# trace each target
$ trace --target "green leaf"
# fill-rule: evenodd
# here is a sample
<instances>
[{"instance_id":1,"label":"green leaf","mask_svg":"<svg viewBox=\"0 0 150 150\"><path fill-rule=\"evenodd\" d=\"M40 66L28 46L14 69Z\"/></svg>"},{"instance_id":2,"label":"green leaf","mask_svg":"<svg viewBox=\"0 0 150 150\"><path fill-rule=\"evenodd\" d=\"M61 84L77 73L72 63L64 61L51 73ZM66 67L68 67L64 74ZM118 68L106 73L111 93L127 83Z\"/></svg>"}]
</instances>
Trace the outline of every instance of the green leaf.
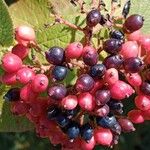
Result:
<instances>
[{"instance_id":1,"label":"green leaf","mask_svg":"<svg viewBox=\"0 0 150 150\"><path fill-rule=\"evenodd\" d=\"M0 132L21 132L31 130L33 129L33 125L24 117L19 117L18 115L18 117L13 115L10 110L10 103L6 102L4 102L3 97L5 93L6 93L9 88L4 86L5 85L1 85L0 88Z\"/></svg>"},{"instance_id":2,"label":"green leaf","mask_svg":"<svg viewBox=\"0 0 150 150\"><path fill-rule=\"evenodd\" d=\"M6 5L4 1L2 0L0 0L0 46L6 47L11 45L13 42L13 26L12 21L10 16Z\"/></svg>"}]
</instances>

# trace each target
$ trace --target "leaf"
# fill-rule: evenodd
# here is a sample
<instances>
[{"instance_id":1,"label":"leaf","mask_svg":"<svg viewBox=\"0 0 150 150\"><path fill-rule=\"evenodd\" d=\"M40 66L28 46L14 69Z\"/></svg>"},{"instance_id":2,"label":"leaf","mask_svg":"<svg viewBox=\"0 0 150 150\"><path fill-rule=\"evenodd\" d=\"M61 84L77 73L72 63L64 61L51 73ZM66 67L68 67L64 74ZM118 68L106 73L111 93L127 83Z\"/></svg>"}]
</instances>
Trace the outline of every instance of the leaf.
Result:
<instances>
[{"instance_id":1,"label":"leaf","mask_svg":"<svg viewBox=\"0 0 150 150\"><path fill-rule=\"evenodd\" d=\"M6 47L11 45L13 42L13 26L12 21L10 16L6 5L4 1L2 0L0 0L0 46Z\"/></svg>"},{"instance_id":2,"label":"leaf","mask_svg":"<svg viewBox=\"0 0 150 150\"><path fill-rule=\"evenodd\" d=\"M10 110L10 103L6 102L4 102L3 97L3 96L7 91L10 88L3 86L5 85L1 85L0 88L0 132L21 132L31 130L33 129L33 125L24 117L19 117L18 115L18 117L13 115Z\"/></svg>"}]
</instances>

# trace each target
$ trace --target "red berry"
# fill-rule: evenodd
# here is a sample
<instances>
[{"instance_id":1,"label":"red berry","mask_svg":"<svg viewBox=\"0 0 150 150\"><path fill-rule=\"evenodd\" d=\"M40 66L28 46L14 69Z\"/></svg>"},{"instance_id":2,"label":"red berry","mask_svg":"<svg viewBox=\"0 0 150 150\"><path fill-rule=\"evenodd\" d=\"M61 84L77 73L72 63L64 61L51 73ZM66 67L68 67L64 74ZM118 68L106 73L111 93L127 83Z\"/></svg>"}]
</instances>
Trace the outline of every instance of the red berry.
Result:
<instances>
[{"instance_id":1,"label":"red berry","mask_svg":"<svg viewBox=\"0 0 150 150\"><path fill-rule=\"evenodd\" d=\"M34 78L34 79L31 84L32 88L33 91L38 93L43 92L47 89L48 85L48 81L49 83L47 76L43 74L37 74Z\"/></svg>"},{"instance_id":2,"label":"red berry","mask_svg":"<svg viewBox=\"0 0 150 150\"><path fill-rule=\"evenodd\" d=\"M80 57L81 57L83 50L83 45L79 42L75 42L70 44L66 47L65 51L66 57L69 59L76 59Z\"/></svg>"},{"instance_id":3,"label":"red berry","mask_svg":"<svg viewBox=\"0 0 150 150\"><path fill-rule=\"evenodd\" d=\"M22 61L17 55L10 53L8 53L4 55L2 59L2 67L6 72L10 73L18 71L22 66Z\"/></svg>"},{"instance_id":4,"label":"red berry","mask_svg":"<svg viewBox=\"0 0 150 150\"><path fill-rule=\"evenodd\" d=\"M110 146L113 139L113 136L111 131L109 130L111 129L100 128L98 129L96 129L94 133L94 137L97 143L104 146Z\"/></svg>"},{"instance_id":5,"label":"red berry","mask_svg":"<svg viewBox=\"0 0 150 150\"><path fill-rule=\"evenodd\" d=\"M150 108L149 110L143 111L142 110L142 115L144 118L144 120L150 120Z\"/></svg>"},{"instance_id":6,"label":"red berry","mask_svg":"<svg viewBox=\"0 0 150 150\"><path fill-rule=\"evenodd\" d=\"M15 45L12 49L12 53L16 55L22 59L23 59L28 55L29 51L30 50L26 47L20 44Z\"/></svg>"},{"instance_id":7,"label":"red berry","mask_svg":"<svg viewBox=\"0 0 150 150\"><path fill-rule=\"evenodd\" d=\"M95 107L95 102L94 98L90 93L86 92L85 93L81 93L78 98L78 101L80 106L83 110L92 111Z\"/></svg>"},{"instance_id":8,"label":"red berry","mask_svg":"<svg viewBox=\"0 0 150 150\"><path fill-rule=\"evenodd\" d=\"M78 104L78 100L76 96L74 95L68 95L68 96L62 99L61 104L65 109L70 110L74 109L77 105Z\"/></svg>"},{"instance_id":9,"label":"red berry","mask_svg":"<svg viewBox=\"0 0 150 150\"><path fill-rule=\"evenodd\" d=\"M131 110L128 114L129 119L134 123L136 124L143 123L144 122L144 118L142 114L141 110Z\"/></svg>"},{"instance_id":10,"label":"red berry","mask_svg":"<svg viewBox=\"0 0 150 150\"><path fill-rule=\"evenodd\" d=\"M138 55L139 49L138 44L134 41L128 41L123 44L122 45L120 53L125 59L132 57L137 57Z\"/></svg>"},{"instance_id":11,"label":"red berry","mask_svg":"<svg viewBox=\"0 0 150 150\"><path fill-rule=\"evenodd\" d=\"M20 83L25 84L26 84L34 79L35 75L34 71L32 69L25 67L23 68L21 68L17 73L16 78Z\"/></svg>"},{"instance_id":12,"label":"red berry","mask_svg":"<svg viewBox=\"0 0 150 150\"><path fill-rule=\"evenodd\" d=\"M90 92L90 93L94 95L97 90L102 88L103 84L104 84L103 81L104 80L96 80L94 86Z\"/></svg>"},{"instance_id":13,"label":"red berry","mask_svg":"<svg viewBox=\"0 0 150 150\"><path fill-rule=\"evenodd\" d=\"M127 39L130 41L137 41L137 43L141 35L141 30L136 30L138 31L135 31L129 34L127 34Z\"/></svg>"},{"instance_id":14,"label":"red berry","mask_svg":"<svg viewBox=\"0 0 150 150\"><path fill-rule=\"evenodd\" d=\"M2 83L8 85L14 85L16 82L16 73L9 73L5 72L2 76Z\"/></svg>"}]
</instances>

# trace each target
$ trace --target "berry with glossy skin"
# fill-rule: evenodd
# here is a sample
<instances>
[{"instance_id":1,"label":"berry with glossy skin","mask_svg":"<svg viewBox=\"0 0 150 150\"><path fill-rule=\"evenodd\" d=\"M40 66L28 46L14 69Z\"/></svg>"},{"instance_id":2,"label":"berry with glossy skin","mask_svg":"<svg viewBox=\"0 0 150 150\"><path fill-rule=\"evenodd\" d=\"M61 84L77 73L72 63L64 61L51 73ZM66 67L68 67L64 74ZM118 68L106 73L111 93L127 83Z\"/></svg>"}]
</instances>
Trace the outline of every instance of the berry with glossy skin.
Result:
<instances>
[{"instance_id":1,"label":"berry with glossy skin","mask_svg":"<svg viewBox=\"0 0 150 150\"><path fill-rule=\"evenodd\" d=\"M67 126L69 124L69 120L66 116L62 114L63 115L59 115L56 117L56 121L59 126L63 128Z\"/></svg>"},{"instance_id":2,"label":"berry with glossy skin","mask_svg":"<svg viewBox=\"0 0 150 150\"><path fill-rule=\"evenodd\" d=\"M20 89L18 88L11 88L11 90L10 88L4 96L3 95L4 100L9 101L7 102L18 101L20 100Z\"/></svg>"},{"instance_id":3,"label":"berry with glossy skin","mask_svg":"<svg viewBox=\"0 0 150 150\"><path fill-rule=\"evenodd\" d=\"M3 56L2 61L2 67L6 72L11 73L18 71L22 66L22 60L16 55L11 53L7 53Z\"/></svg>"},{"instance_id":4,"label":"berry with glossy skin","mask_svg":"<svg viewBox=\"0 0 150 150\"><path fill-rule=\"evenodd\" d=\"M34 79L31 84L32 88L33 91L39 93L43 92L47 89L48 85L48 81L49 83L47 76L43 74L37 74L34 78Z\"/></svg>"},{"instance_id":5,"label":"berry with glossy skin","mask_svg":"<svg viewBox=\"0 0 150 150\"><path fill-rule=\"evenodd\" d=\"M84 47L82 56L83 58L84 63L87 65L91 66L96 65L98 61L98 57L99 57L97 52L94 48L90 46L85 46L87 47Z\"/></svg>"},{"instance_id":6,"label":"berry with glossy skin","mask_svg":"<svg viewBox=\"0 0 150 150\"><path fill-rule=\"evenodd\" d=\"M110 110L109 106L105 104L105 105L99 108L100 107L96 107L94 110L94 113L96 116L103 117L107 116L109 114Z\"/></svg>"},{"instance_id":7,"label":"berry with glossy skin","mask_svg":"<svg viewBox=\"0 0 150 150\"><path fill-rule=\"evenodd\" d=\"M91 111L95 108L95 102L94 98L90 93L86 92L87 93L81 93L78 98L78 102L80 107L84 110Z\"/></svg>"},{"instance_id":8,"label":"berry with glossy skin","mask_svg":"<svg viewBox=\"0 0 150 150\"><path fill-rule=\"evenodd\" d=\"M135 99L135 104L138 109L145 111L150 109L150 98L145 96L146 95L138 95Z\"/></svg>"},{"instance_id":9,"label":"berry with glossy skin","mask_svg":"<svg viewBox=\"0 0 150 150\"><path fill-rule=\"evenodd\" d=\"M79 42L73 42L75 43L71 43L66 47L65 52L65 54L66 58L71 59L77 59L81 57L83 50L83 45Z\"/></svg>"},{"instance_id":10,"label":"berry with glossy skin","mask_svg":"<svg viewBox=\"0 0 150 150\"><path fill-rule=\"evenodd\" d=\"M97 90L102 88L104 83L103 84L103 80L97 79L96 78L94 86L90 92L90 93L94 95L95 94Z\"/></svg>"},{"instance_id":11,"label":"berry with glossy skin","mask_svg":"<svg viewBox=\"0 0 150 150\"><path fill-rule=\"evenodd\" d=\"M111 98L111 94L109 90L98 90L95 95L96 104L99 105L103 105L107 103L110 99Z\"/></svg>"},{"instance_id":12,"label":"berry with glossy skin","mask_svg":"<svg viewBox=\"0 0 150 150\"><path fill-rule=\"evenodd\" d=\"M29 49L23 45L22 44L19 44L15 45L12 49L12 53L16 55L22 59L26 58L29 52Z\"/></svg>"},{"instance_id":13,"label":"berry with glossy skin","mask_svg":"<svg viewBox=\"0 0 150 150\"><path fill-rule=\"evenodd\" d=\"M129 112L128 111L128 116L131 121L132 122L136 124L139 124L144 122L144 118L142 114L142 111L140 110L134 110L136 109L132 110Z\"/></svg>"},{"instance_id":14,"label":"berry with glossy skin","mask_svg":"<svg viewBox=\"0 0 150 150\"><path fill-rule=\"evenodd\" d=\"M80 133L80 129L78 124L75 122L71 122L67 128L67 134L69 138L70 139L74 139L78 137Z\"/></svg>"},{"instance_id":15,"label":"berry with glossy skin","mask_svg":"<svg viewBox=\"0 0 150 150\"><path fill-rule=\"evenodd\" d=\"M23 68L22 68L17 72L16 77L16 78L20 83L25 84L29 83L30 82L34 79L35 75L34 71L32 69L25 67Z\"/></svg>"},{"instance_id":16,"label":"berry with glossy skin","mask_svg":"<svg viewBox=\"0 0 150 150\"><path fill-rule=\"evenodd\" d=\"M59 81L64 79L66 77L67 73L68 72L66 67L60 66L55 66L52 71L52 77L57 80L59 80Z\"/></svg>"},{"instance_id":17,"label":"berry with glossy skin","mask_svg":"<svg viewBox=\"0 0 150 150\"><path fill-rule=\"evenodd\" d=\"M68 110L64 110L64 113L67 118L70 119L74 117L78 114L80 110L79 107L74 108L76 109Z\"/></svg>"},{"instance_id":18,"label":"berry with glossy skin","mask_svg":"<svg viewBox=\"0 0 150 150\"><path fill-rule=\"evenodd\" d=\"M107 70L106 70L104 78L105 82L109 84L107 85L113 85L115 83L119 80L119 76L118 72L115 68L111 68Z\"/></svg>"},{"instance_id":19,"label":"berry with glossy skin","mask_svg":"<svg viewBox=\"0 0 150 150\"><path fill-rule=\"evenodd\" d=\"M112 38L107 40L103 43L103 48L107 53L112 54L117 54L121 49L122 42L121 41L117 39Z\"/></svg>"},{"instance_id":20,"label":"berry with glossy skin","mask_svg":"<svg viewBox=\"0 0 150 150\"><path fill-rule=\"evenodd\" d=\"M133 57L137 57L138 55L139 50L139 46L138 46L137 42L133 41L127 41L123 44L122 45L120 53L124 58L125 59Z\"/></svg>"},{"instance_id":21,"label":"berry with glossy skin","mask_svg":"<svg viewBox=\"0 0 150 150\"><path fill-rule=\"evenodd\" d=\"M123 81L119 80L114 84L110 87L111 98L112 97L114 99L118 100L122 100L129 97L130 96L135 92L133 88L128 84Z\"/></svg>"},{"instance_id":22,"label":"berry with glossy skin","mask_svg":"<svg viewBox=\"0 0 150 150\"><path fill-rule=\"evenodd\" d=\"M130 132L135 131L135 129L133 123L128 119L124 118L120 118L119 120L118 118L118 121L120 125L123 132Z\"/></svg>"},{"instance_id":23,"label":"berry with glossy skin","mask_svg":"<svg viewBox=\"0 0 150 150\"><path fill-rule=\"evenodd\" d=\"M70 110L74 109L77 105L78 104L78 100L76 96L74 95L68 95L68 96L62 99L61 104L65 109Z\"/></svg>"},{"instance_id":24,"label":"berry with glossy skin","mask_svg":"<svg viewBox=\"0 0 150 150\"><path fill-rule=\"evenodd\" d=\"M56 118L60 113L61 115L61 111L57 106L53 105L55 106L50 106L47 110L47 116L48 120L56 119Z\"/></svg>"},{"instance_id":25,"label":"berry with glossy skin","mask_svg":"<svg viewBox=\"0 0 150 150\"><path fill-rule=\"evenodd\" d=\"M100 10L95 9L93 10L92 10L88 13L86 18L86 22L89 27L93 27L97 25L101 20L101 15L99 11Z\"/></svg>"},{"instance_id":26,"label":"berry with glossy skin","mask_svg":"<svg viewBox=\"0 0 150 150\"><path fill-rule=\"evenodd\" d=\"M64 61L65 57L64 59L64 50L60 47L58 47L54 46L56 47L51 47L46 53L45 51L46 59L47 61L52 64L57 65L61 65Z\"/></svg>"},{"instance_id":27,"label":"berry with glossy skin","mask_svg":"<svg viewBox=\"0 0 150 150\"><path fill-rule=\"evenodd\" d=\"M113 136L111 131L109 130L111 129L100 128L98 129L96 129L94 133L94 137L96 142L101 145L106 146L110 146L113 139Z\"/></svg>"},{"instance_id":28,"label":"berry with glossy skin","mask_svg":"<svg viewBox=\"0 0 150 150\"><path fill-rule=\"evenodd\" d=\"M35 31L33 30L34 29L28 26L22 25L18 27L17 27L15 31L15 37L19 44L22 44L26 46L31 42L34 42L36 38L35 33Z\"/></svg>"},{"instance_id":29,"label":"berry with glossy skin","mask_svg":"<svg viewBox=\"0 0 150 150\"><path fill-rule=\"evenodd\" d=\"M12 85L16 84L16 73L9 73L5 72L2 76L1 81L2 79L2 83L8 85Z\"/></svg>"},{"instance_id":30,"label":"berry with glossy skin","mask_svg":"<svg viewBox=\"0 0 150 150\"><path fill-rule=\"evenodd\" d=\"M50 98L55 100L59 100L63 99L66 95L67 94L67 90L65 86L63 85L57 85L50 87L48 90L48 94Z\"/></svg>"},{"instance_id":31,"label":"berry with glossy skin","mask_svg":"<svg viewBox=\"0 0 150 150\"><path fill-rule=\"evenodd\" d=\"M141 30L136 30L138 31L135 31L131 33L126 35L129 42L130 41L137 41L138 42L141 36Z\"/></svg>"},{"instance_id":32,"label":"berry with glossy skin","mask_svg":"<svg viewBox=\"0 0 150 150\"><path fill-rule=\"evenodd\" d=\"M81 129L81 136L84 140L88 142L90 139L91 141L91 139L93 136L93 130L91 125L87 123L88 124L84 124L81 128L80 131Z\"/></svg>"},{"instance_id":33,"label":"berry with glossy skin","mask_svg":"<svg viewBox=\"0 0 150 150\"><path fill-rule=\"evenodd\" d=\"M150 95L150 83L146 82L142 82L141 87L140 85L140 89L143 94Z\"/></svg>"},{"instance_id":34,"label":"berry with glossy skin","mask_svg":"<svg viewBox=\"0 0 150 150\"><path fill-rule=\"evenodd\" d=\"M112 68L119 69L122 65L124 60L122 56L120 55L111 55L107 57L106 57L104 61L103 62L103 63L107 69Z\"/></svg>"},{"instance_id":35,"label":"berry with glossy skin","mask_svg":"<svg viewBox=\"0 0 150 150\"><path fill-rule=\"evenodd\" d=\"M142 70L143 68L143 63L141 59L137 57L130 57L132 58L125 59L124 64L124 68L127 72L132 73L136 73Z\"/></svg>"},{"instance_id":36,"label":"berry with glossy skin","mask_svg":"<svg viewBox=\"0 0 150 150\"><path fill-rule=\"evenodd\" d=\"M126 75L126 77L127 81L131 84L130 85L137 87L141 85L142 84L142 80L141 76L137 73L131 73L133 74L130 73Z\"/></svg>"},{"instance_id":37,"label":"berry with glossy skin","mask_svg":"<svg viewBox=\"0 0 150 150\"><path fill-rule=\"evenodd\" d=\"M112 38L120 40L124 40L124 33L118 30L113 30L115 31L111 31L110 34L110 38Z\"/></svg>"},{"instance_id":38,"label":"berry with glossy skin","mask_svg":"<svg viewBox=\"0 0 150 150\"><path fill-rule=\"evenodd\" d=\"M100 78L105 74L106 68L103 64L97 64L93 66L90 68L90 75L93 77L99 77Z\"/></svg>"},{"instance_id":39,"label":"berry with glossy skin","mask_svg":"<svg viewBox=\"0 0 150 150\"><path fill-rule=\"evenodd\" d=\"M95 84L93 79L90 75L86 74L83 74L77 79L76 84L76 90L79 92L86 92L92 90L93 86L94 88L94 84Z\"/></svg>"},{"instance_id":40,"label":"berry with glossy skin","mask_svg":"<svg viewBox=\"0 0 150 150\"><path fill-rule=\"evenodd\" d=\"M126 20L124 24L124 28L129 32L130 32L130 33L138 30L143 26L144 18L141 16L137 14L135 14L130 16L126 19Z\"/></svg>"}]
</instances>

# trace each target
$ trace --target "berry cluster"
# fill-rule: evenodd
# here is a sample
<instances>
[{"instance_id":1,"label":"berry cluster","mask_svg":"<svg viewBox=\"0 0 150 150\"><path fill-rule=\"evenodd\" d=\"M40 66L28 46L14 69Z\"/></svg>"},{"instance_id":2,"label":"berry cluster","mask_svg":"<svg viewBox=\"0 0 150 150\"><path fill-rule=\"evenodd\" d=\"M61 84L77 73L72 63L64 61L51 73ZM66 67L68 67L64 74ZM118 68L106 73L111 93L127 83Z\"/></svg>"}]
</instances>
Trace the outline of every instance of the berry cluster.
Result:
<instances>
[{"instance_id":1,"label":"berry cluster","mask_svg":"<svg viewBox=\"0 0 150 150\"><path fill-rule=\"evenodd\" d=\"M143 17L137 14L130 16L124 21L122 29L118 30L114 28L110 30L109 38L104 41L102 46L104 51L106 51L108 55L102 62L99 58L99 54L100 52L91 45L85 45L79 42L73 42L66 46L65 49L57 46L51 48L45 52L45 57L48 63L48 69L41 71L42 69L37 70L33 67L23 63L30 51L30 45L35 42L35 33L33 29L27 26L20 26L16 29L15 36L18 44L13 47L11 52L9 52L2 57L2 66L4 73L1 78L2 83L8 85L14 85L4 96L4 100L11 102L11 110L14 115L25 116L35 125L37 135L43 138L49 138L51 143L55 145L61 144L63 150L77 150L81 149L86 150L90 150L94 149L95 145L101 145L110 147L118 143L120 132L128 132L135 131L134 124L142 123L146 120L150 120L150 73L149 69L150 59L150 37L142 34L140 30L143 25ZM98 24L104 25L107 22L98 10L94 9L88 13L86 19L87 29L92 29ZM73 86L64 86L63 81L68 74L68 71L73 69L74 67L78 67L78 76L76 82ZM123 100L127 99L129 104L132 103L130 99L133 94L135 95L134 99L136 108L128 112L127 117L123 112Z\"/></svg>"}]
</instances>

